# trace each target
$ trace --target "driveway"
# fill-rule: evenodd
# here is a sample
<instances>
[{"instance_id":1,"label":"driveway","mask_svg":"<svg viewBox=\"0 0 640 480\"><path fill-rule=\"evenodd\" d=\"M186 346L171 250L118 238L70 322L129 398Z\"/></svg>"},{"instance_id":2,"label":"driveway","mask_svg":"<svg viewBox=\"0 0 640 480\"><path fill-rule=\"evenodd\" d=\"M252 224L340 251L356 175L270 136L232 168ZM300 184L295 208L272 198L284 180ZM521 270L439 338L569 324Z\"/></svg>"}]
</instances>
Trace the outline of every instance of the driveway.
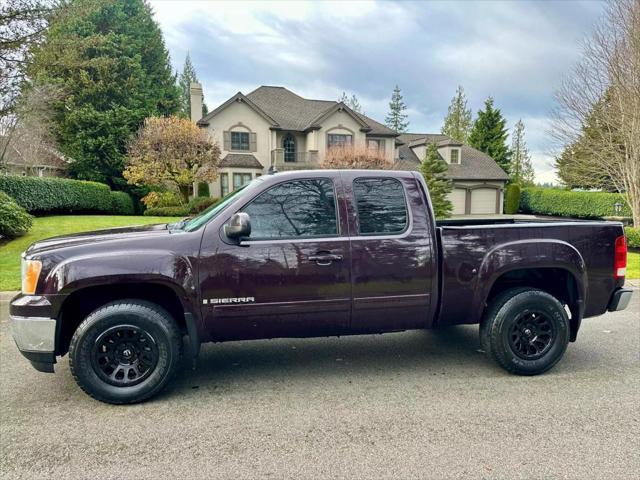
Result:
<instances>
[{"instance_id":1,"label":"driveway","mask_svg":"<svg viewBox=\"0 0 640 480\"><path fill-rule=\"evenodd\" d=\"M527 378L508 375L478 352L477 327L458 327L439 332L415 332L346 338L241 342L204 346L197 371L191 371L187 365L164 393L143 405L116 407L94 401L79 390L71 378L66 357L56 367L56 375L37 373L18 353L9 334L7 301L0 306L0 475L5 478L288 478L637 478L640 467L640 292L636 290L629 310L585 320L577 343L571 344L563 361L546 375Z\"/></svg>"}]
</instances>

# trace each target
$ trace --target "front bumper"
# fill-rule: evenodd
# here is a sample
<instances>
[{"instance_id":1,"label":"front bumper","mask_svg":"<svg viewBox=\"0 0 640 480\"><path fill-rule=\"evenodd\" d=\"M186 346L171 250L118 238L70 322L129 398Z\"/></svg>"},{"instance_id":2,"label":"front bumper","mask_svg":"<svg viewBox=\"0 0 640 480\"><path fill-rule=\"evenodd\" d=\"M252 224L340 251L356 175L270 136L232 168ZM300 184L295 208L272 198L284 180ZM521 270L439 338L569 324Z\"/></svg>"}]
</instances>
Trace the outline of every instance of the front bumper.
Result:
<instances>
[{"instance_id":1,"label":"front bumper","mask_svg":"<svg viewBox=\"0 0 640 480\"><path fill-rule=\"evenodd\" d=\"M18 348L22 355L30 361L34 368L43 372L54 373L55 355L55 344L57 323L55 318L51 318L51 304L45 297L27 296L18 295L12 302L10 308L11 333Z\"/></svg>"},{"instance_id":2,"label":"front bumper","mask_svg":"<svg viewBox=\"0 0 640 480\"><path fill-rule=\"evenodd\" d=\"M626 309L630 301L632 294L632 289L618 288L620 289L615 290L613 294L607 307L608 311L617 311Z\"/></svg>"}]
</instances>

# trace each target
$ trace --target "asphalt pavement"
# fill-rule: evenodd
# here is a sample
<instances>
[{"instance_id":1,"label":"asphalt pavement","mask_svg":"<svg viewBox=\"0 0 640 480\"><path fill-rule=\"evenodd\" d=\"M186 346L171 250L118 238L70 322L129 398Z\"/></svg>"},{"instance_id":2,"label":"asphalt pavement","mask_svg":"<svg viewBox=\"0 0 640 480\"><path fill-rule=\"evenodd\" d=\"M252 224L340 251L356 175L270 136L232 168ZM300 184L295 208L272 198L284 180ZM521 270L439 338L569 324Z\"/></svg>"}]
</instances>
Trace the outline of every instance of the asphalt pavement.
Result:
<instances>
[{"instance_id":1,"label":"asphalt pavement","mask_svg":"<svg viewBox=\"0 0 640 480\"><path fill-rule=\"evenodd\" d=\"M161 395L139 406L110 406L91 399L74 384L65 357L56 365L56 374L37 373L19 354L9 333L7 300L0 303L0 477L5 478L75 478L110 479L211 478L474 478L534 479L551 478L638 478L640 469L640 293L637 289L628 310L585 320L577 342L570 345L564 358L551 372L534 378L508 375L479 352L477 326L355 337L258 341L205 345L196 372L187 365Z\"/></svg>"}]
</instances>

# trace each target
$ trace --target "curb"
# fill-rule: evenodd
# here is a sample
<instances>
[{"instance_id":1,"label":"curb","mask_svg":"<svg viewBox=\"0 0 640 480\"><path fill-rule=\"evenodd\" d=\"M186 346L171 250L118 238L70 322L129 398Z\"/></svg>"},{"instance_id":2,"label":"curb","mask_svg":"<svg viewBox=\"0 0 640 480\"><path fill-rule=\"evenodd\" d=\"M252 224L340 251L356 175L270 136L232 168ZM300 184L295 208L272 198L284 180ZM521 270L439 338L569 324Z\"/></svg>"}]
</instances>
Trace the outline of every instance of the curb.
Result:
<instances>
[{"instance_id":1,"label":"curb","mask_svg":"<svg viewBox=\"0 0 640 480\"><path fill-rule=\"evenodd\" d=\"M0 291L0 301L4 302L4 301L8 302L9 301L20 292L18 291Z\"/></svg>"}]
</instances>

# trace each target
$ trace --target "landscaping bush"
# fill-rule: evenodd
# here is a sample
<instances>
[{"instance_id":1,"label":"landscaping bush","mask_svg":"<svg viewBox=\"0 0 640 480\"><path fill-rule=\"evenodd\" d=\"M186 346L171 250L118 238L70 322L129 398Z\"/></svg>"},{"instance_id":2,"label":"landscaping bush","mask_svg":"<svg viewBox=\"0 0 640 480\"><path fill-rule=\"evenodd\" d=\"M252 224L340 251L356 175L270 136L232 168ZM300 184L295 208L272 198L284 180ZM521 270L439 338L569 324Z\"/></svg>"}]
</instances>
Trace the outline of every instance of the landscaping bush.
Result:
<instances>
[{"instance_id":1,"label":"landscaping bush","mask_svg":"<svg viewBox=\"0 0 640 480\"><path fill-rule=\"evenodd\" d=\"M111 191L112 208L111 213L118 215L133 215L135 211L133 198L125 192L117 191Z\"/></svg>"},{"instance_id":2,"label":"landscaping bush","mask_svg":"<svg viewBox=\"0 0 640 480\"><path fill-rule=\"evenodd\" d=\"M179 192L173 191L152 191L144 197L141 200L147 208L170 207L179 206L183 206L183 200Z\"/></svg>"},{"instance_id":3,"label":"landscaping bush","mask_svg":"<svg viewBox=\"0 0 640 480\"><path fill-rule=\"evenodd\" d=\"M161 207L149 208L145 210L144 215L147 216L165 216L184 217L189 215L188 207L184 206L172 206L170 207Z\"/></svg>"},{"instance_id":4,"label":"landscaping bush","mask_svg":"<svg viewBox=\"0 0 640 480\"><path fill-rule=\"evenodd\" d=\"M197 186L197 197L209 197L210 195L209 184L206 182L199 182Z\"/></svg>"},{"instance_id":5,"label":"landscaping bush","mask_svg":"<svg viewBox=\"0 0 640 480\"><path fill-rule=\"evenodd\" d=\"M189 202L187 206L190 214L196 214L200 213L212 205L219 203L221 199L209 197L195 197Z\"/></svg>"},{"instance_id":6,"label":"landscaping bush","mask_svg":"<svg viewBox=\"0 0 640 480\"><path fill-rule=\"evenodd\" d=\"M113 207L111 192L108 186L101 183L58 178L29 177L0 175L0 191L3 191L13 198L16 202L30 213L79 212L100 212L107 213L111 211Z\"/></svg>"},{"instance_id":7,"label":"landscaping bush","mask_svg":"<svg viewBox=\"0 0 640 480\"><path fill-rule=\"evenodd\" d=\"M640 227L626 227L624 228L627 244L628 248L640 249Z\"/></svg>"},{"instance_id":8,"label":"landscaping bush","mask_svg":"<svg viewBox=\"0 0 640 480\"><path fill-rule=\"evenodd\" d=\"M536 188L522 188L520 203L520 211L524 213L584 218L600 218L610 216L631 216L631 211L620 194L597 192L571 191L552 188ZM617 202L623 205L620 213L616 213L615 205Z\"/></svg>"},{"instance_id":9,"label":"landscaping bush","mask_svg":"<svg viewBox=\"0 0 640 480\"><path fill-rule=\"evenodd\" d=\"M507 214L514 214L518 212L520 205L521 188L519 184L514 183L507 186L505 197L505 201L504 212Z\"/></svg>"},{"instance_id":10,"label":"landscaping bush","mask_svg":"<svg viewBox=\"0 0 640 480\"><path fill-rule=\"evenodd\" d=\"M28 232L32 225L32 217L27 213L25 209L16 203L14 199L0 190L0 237L7 237L11 238L23 235Z\"/></svg>"}]
</instances>

